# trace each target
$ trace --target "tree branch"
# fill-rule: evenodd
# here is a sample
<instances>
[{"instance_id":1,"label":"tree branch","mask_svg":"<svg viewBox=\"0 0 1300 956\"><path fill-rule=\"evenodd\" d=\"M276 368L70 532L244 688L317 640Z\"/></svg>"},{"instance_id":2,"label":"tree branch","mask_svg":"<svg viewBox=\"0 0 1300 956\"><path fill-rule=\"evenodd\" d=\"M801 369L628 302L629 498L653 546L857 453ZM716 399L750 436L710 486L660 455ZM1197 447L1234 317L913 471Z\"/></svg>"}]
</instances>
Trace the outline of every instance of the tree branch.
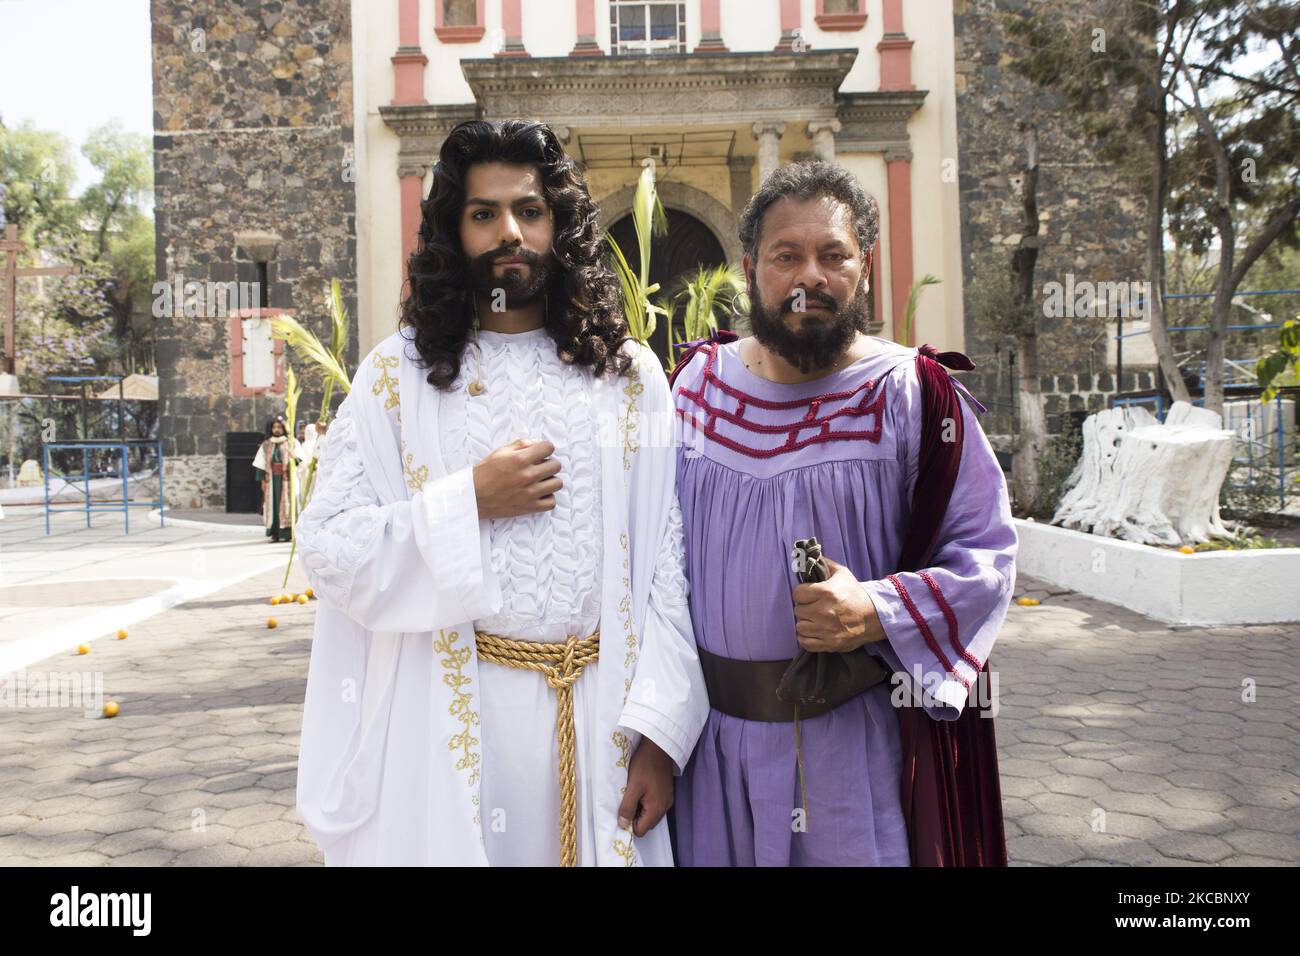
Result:
<instances>
[{"instance_id":1,"label":"tree branch","mask_svg":"<svg viewBox=\"0 0 1300 956\"><path fill-rule=\"evenodd\" d=\"M1240 260L1234 268L1229 280L1229 288L1234 291L1239 287L1251 265L1263 254L1272 243L1300 214L1300 196L1292 198L1281 210L1270 219L1263 229L1241 254Z\"/></svg>"},{"instance_id":2,"label":"tree branch","mask_svg":"<svg viewBox=\"0 0 1300 956\"><path fill-rule=\"evenodd\" d=\"M1240 82L1250 84L1272 92L1281 93L1293 97L1300 96L1300 88L1292 88L1279 85L1268 81L1239 75L1227 70L1207 64L1194 64L1195 69Z\"/></svg>"}]
</instances>

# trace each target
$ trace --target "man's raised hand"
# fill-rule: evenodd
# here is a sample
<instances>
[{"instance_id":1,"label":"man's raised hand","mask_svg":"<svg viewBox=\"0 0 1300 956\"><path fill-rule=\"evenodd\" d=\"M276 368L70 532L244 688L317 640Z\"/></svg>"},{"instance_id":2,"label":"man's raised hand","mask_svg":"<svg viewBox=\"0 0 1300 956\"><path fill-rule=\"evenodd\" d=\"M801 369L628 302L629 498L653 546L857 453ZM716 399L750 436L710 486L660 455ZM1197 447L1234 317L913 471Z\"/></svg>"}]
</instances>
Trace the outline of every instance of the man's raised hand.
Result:
<instances>
[{"instance_id":1,"label":"man's raised hand","mask_svg":"<svg viewBox=\"0 0 1300 956\"><path fill-rule=\"evenodd\" d=\"M549 511L555 508L555 493L564 485L557 475L561 468L560 461L551 457L556 449L548 440L518 439L495 450L472 469L479 518L501 518Z\"/></svg>"}]
</instances>

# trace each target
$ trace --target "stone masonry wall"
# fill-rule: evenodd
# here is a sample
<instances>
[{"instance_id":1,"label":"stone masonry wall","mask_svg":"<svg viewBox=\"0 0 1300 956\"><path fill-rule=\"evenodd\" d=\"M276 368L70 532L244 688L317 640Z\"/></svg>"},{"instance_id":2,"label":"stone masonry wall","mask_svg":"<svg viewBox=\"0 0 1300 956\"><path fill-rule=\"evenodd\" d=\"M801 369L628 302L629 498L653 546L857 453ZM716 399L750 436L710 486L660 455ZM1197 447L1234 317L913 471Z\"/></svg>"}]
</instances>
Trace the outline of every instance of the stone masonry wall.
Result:
<instances>
[{"instance_id":1,"label":"stone masonry wall","mask_svg":"<svg viewBox=\"0 0 1300 956\"><path fill-rule=\"evenodd\" d=\"M971 286L974 273L992 255L993 268L1009 271L1011 255L1022 235L1020 180L1026 157L1022 119L1034 120L1039 141L1040 171L1037 197L1043 241L1036 264L1035 286L1041 304L1045 282L1066 283L1068 274L1088 283L1142 281L1145 206L1139 197L1126 195L1110 166L1098 161L1095 148L1060 98L1011 72L1012 54L997 14L1031 6L1028 0L955 0L956 71L963 265L966 290L966 345L978 368L962 377L991 410L983 425L999 448L1009 448L1015 431L1015 385L1010 355L1014 340L994 334L972 315ZM1069 423L1065 411L1102 409L1116 387L1106 359L1107 336L1114 333L1114 318L1040 318L1039 361L1049 433L1057 433ZM1125 365L1123 387L1151 387L1152 370Z\"/></svg>"},{"instance_id":2,"label":"stone masonry wall","mask_svg":"<svg viewBox=\"0 0 1300 956\"><path fill-rule=\"evenodd\" d=\"M156 250L158 281L212 282L258 281L257 260L267 261L268 305L288 309L326 340L330 322L326 303L330 279L338 277L355 324L356 240L353 152L350 7L346 0L280 0L276 2L155 0L151 3L155 120ZM174 506L222 509L225 504L224 436L231 431L262 431L269 417L284 411L284 394L233 395L230 326L227 316L206 314L157 318L157 354L168 501ZM299 409L319 408L319 389L308 383Z\"/></svg>"}]
</instances>

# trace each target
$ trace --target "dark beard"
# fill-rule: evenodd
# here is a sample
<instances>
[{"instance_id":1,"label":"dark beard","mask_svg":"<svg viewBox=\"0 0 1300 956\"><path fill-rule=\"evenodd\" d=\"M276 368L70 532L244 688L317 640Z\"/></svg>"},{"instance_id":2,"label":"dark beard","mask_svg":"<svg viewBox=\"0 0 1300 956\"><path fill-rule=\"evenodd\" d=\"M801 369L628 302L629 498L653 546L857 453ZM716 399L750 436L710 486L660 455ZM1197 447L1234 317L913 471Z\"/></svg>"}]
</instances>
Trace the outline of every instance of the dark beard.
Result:
<instances>
[{"instance_id":1,"label":"dark beard","mask_svg":"<svg viewBox=\"0 0 1300 956\"><path fill-rule=\"evenodd\" d=\"M500 248L470 259L468 263L468 272L472 288L489 299L490 304L495 301L496 290L503 290L505 297L505 308L516 309L529 305L544 293L552 275L552 268L549 254L545 259L530 251L522 248ZM526 269L508 269L501 277L494 273L493 262L506 258L517 258L525 260L528 265Z\"/></svg>"},{"instance_id":2,"label":"dark beard","mask_svg":"<svg viewBox=\"0 0 1300 956\"><path fill-rule=\"evenodd\" d=\"M830 316L816 320L816 325L803 324L796 330L789 329L781 315L793 311L794 297L787 298L776 310L767 311L758 293L755 277L751 272L749 294L752 302L751 327L755 340L804 373L833 366L845 353L852 343L858 331L865 331L867 323L867 292L864 283L860 283L855 296L842 306L828 293L808 292L805 299L819 301L834 310Z\"/></svg>"}]
</instances>

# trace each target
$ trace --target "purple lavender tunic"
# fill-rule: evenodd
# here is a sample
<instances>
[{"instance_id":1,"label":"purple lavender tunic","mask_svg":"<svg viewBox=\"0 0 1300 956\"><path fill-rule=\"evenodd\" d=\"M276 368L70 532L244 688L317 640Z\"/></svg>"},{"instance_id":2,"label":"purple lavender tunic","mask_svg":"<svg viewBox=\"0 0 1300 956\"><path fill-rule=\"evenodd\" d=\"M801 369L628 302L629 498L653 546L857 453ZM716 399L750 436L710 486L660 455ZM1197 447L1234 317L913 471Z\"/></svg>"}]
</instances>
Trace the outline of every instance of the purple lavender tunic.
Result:
<instances>
[{"instance_id":1,"label":"purple lavender tunic","mask_svg":"<svg viewBox=\"0 0 1300 956\"><path fill-rule=\"evenodd\" d=\"M915 368L916 350L875 338L879 350L834 374L795 386L773 383L750 372L738 355L739 342L704 347L675 380L674 399L679 420L678 491L683 517L691 612L698 645L713 654L749 660L787 659L797 653L792 592L798 582L788 556L794 539L817 536L826 555L849 568L871 596L888 638L867 646L895 670L912 676L926 692L930 717L956 719L993 644L1013 591L1016 541L1003 474L971 408L963 402L964 434L961 468L929 569L893 575L907 528L920 434L920 387ZM801 801L793 724L745 721L713 710L676 790L674 811L679 865L909 865L907 834L900 802L901 747L891 696L904 697L886 682L820 717L800 721L808 810L805 830L795 825Z\"/></svg>"}]
</instances>

